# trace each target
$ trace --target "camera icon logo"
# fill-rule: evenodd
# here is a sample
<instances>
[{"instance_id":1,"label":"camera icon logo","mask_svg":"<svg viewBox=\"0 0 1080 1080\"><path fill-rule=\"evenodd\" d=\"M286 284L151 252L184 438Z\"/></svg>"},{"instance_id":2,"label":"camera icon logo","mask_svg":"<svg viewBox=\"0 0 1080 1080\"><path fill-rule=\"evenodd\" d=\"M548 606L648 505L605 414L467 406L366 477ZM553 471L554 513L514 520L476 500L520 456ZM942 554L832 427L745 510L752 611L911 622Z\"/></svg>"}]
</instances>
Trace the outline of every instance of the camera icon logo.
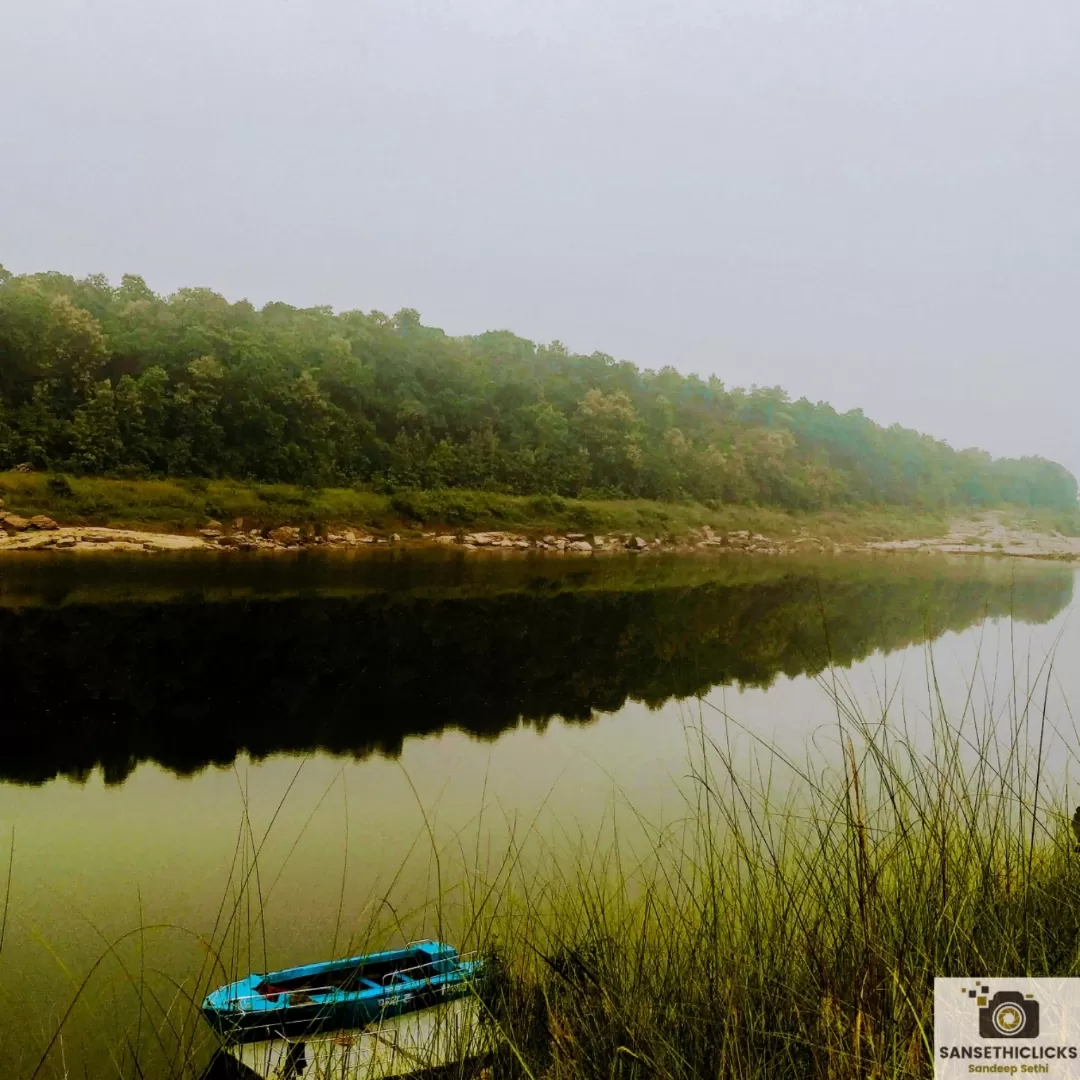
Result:
<instances>
[{"instance_id":1,"label":"camera icon logo","mask_svg":"<svg viewBox=\"0 0 1080 1080\"><path fill-rule=\"evenodd\" d=\"M984 985L972 990L964 990L968 997L975 1000L978 1007L979 1035L983 1038L1036 1038L1039 1033L1040 1004L1032 995L1013 990L1000 990L989 996L989 987Z\"/></svg>"}]
</instances>

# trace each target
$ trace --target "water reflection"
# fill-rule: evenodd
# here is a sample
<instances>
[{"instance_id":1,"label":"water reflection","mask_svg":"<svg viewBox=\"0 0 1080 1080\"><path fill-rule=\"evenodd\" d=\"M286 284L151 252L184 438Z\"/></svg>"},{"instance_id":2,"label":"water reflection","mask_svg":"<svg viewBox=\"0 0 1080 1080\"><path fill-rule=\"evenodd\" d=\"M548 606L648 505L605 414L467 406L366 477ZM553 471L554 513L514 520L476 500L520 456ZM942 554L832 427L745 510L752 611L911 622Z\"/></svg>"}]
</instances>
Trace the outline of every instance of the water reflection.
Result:
<instances>
[{"instance_id":1,"label":"water reflection","mask_svg":"<svg viewBox=\"0 0 1080 1080\"><path fill-rule=\"evenodd\" d=\"M811 562L621 561L617 564L317 561L270 568L185 562L99 563L91 567L79 560L0 566L0 679L7 708L0 778L38 784L60 774L81 778L100 765L109 783L120 783L139 762L152 760L180 774L231 763L241 751L253 757L318 749L359 757L400 752L404 738L453 726L489 738L522 722L542 728L553 715L583 722L632 700L652 705L704 693L717 684L766 687L778 676L819 672L831 660L840 666L1005 614L1029 622L1047 622L1071 602L1073 574L1063 566L922 558Z\"/></svg>"}]
</instances>

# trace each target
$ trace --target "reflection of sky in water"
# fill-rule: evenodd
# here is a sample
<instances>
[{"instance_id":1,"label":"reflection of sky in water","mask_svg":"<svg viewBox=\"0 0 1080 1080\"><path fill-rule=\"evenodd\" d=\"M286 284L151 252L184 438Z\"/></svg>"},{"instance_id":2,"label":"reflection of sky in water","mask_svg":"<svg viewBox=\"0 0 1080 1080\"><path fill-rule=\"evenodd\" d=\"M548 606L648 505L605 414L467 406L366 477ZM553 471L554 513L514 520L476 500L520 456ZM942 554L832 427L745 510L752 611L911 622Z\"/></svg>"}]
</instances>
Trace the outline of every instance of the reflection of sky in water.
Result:
<instances>
[{"instance_id":1,"label":"reflection of sky in water","mask_svg":"<svg viewBox=\"0 0 1080 1080\"><path fill-rule=\"evenodd\" d=\"M700 719L706 733L747 764L749 752L773 744L802 764L817 745L827 760L837 761L837 711L829 697L829 674L820 679L779 677L769 689L715 688L702 701L669 702L655 712L635 703L585 726L553 721L544 733L522 726L485 743L453 730L406 740L399 762L376 756L361 762L314 754L296 774L300 759L282 756L180 779L152 765L141 765L121 787L105 788L98 773L82 786L60 779L38 787L0 786L0 827L17 826L12 918L0 965L1 1051L20 1055L39 1041L39 1012L56 1019L72 988L50 948L72 971L82 972L100 951L102 941L143 921L177 924L209 935L228 879L247 790L255 833L262 835L285 791L294 783L259 861L271 965L312 959L362 944L366 928L378 926L372 945L406 934L438 931L429 901L442 890L446 915L452 926L463 878L486 880L516 843L525 844L524 864L548 870L567 852L610 840L613 821L631 848L643 831L634 813L653 824L675 821L687 811L683 795ZM963 707L975 669L969 712L982 724L989 701L1002 729L1013 721L1009 706L1013 676L1021 701L1032 691L1032 716L1041 714L1047 656L1057 647L1049 698L1045 751L1056 785L1068 778L1076 739L1068 704L1080 701L1076 657L1080 652L1080 626L1071 608L1043 626L998 621L942 636L932 647L941 698L952 716ZM837 689L873 717L887 697L895 726L905 718L916 740L925 744L928 730L928 649L914 646L835 672ZM123 979L115 970L101 975L93 1011L79 1010L72 1022L75 1041L102 1031L126 992ZM146 940L155 963L181 978L199 967L201 949L178 933L161 930ZM228 963L244 971L261 966L260 945L253 954L232 956ZM791 777L780 767L773 777L779 795ZM433 860L429 826L441 853Z\"/></svg>"}]
</instances>

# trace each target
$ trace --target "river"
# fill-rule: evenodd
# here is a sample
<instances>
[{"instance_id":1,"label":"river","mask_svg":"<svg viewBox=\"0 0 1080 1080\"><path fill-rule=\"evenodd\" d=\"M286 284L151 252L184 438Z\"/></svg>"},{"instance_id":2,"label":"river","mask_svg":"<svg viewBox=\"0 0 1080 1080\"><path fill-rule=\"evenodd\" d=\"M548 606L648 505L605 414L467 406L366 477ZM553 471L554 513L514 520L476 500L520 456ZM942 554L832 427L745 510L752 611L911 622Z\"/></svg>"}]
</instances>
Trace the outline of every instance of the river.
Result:
<instances>
[{"instance_id":1,"label":"river","mask_svg":"<svg viewBox=\"0 0 1080 1080\"><path fill-rule=\"evenodd\" d=\"M1070 759L1074 740L1068 701L1080 701L1076 664L1075 570L1059 563L921 555L803 561L769 558L526 559L364 555L265 560L227 557L19 557L0 563L0 680L4 742L0 757L0 876L14 845L0 965L0 1054L6 1076L30 1076L45 1054L41 1076L133 1076L136 1053L149 1076L198 1075L214 1046L191 1004L228 975L313 960L422 935L473 936L477 896L509 866L551 879L560 863L640 838L684 811L689 772L705 741L727 746L736 763L777 747L787 758L829 755L853 706L925 727L932 697L960 715L974 696L994 712L1007 697L1042 695L1051 655L1045 745L1059 763Z\"/></svg>"}]
</instances>

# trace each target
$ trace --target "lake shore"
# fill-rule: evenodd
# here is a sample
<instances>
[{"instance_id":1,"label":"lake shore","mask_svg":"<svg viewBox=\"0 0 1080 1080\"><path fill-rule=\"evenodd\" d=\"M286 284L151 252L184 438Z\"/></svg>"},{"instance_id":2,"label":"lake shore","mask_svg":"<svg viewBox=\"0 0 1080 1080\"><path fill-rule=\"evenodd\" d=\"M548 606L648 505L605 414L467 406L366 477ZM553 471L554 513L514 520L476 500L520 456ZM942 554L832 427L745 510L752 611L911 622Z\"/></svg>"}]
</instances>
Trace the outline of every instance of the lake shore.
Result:
<instances>
[{"instance_id":1,"label":"lake shore","mask_svg":"<svg viewBox=\"0 0 1080 1080\"><path fill-rule=\"evenodd\" d=\"M543 554L559 557L642 556L653 554L705 554L735 556L836 555L875 552L935 553L953 555L982 555L1080 561L1080 539L1009 520L1000 510L957 520L941 535L879 540L841 538L815 533L806 525L770 535L745 529L718 530L709 525L696 526L683 535L646 537L635 533L574 532L533 534L514 530L398 532L382 535L358 529L322 529L303 524L261 528L240 518L227 525L212 520L195 532L172 532L116 526L64 525L42 514L28 518L0 509L0 554L27 552L86 553L100 552L273 554L315 550L352 552L438 549L498 557Z\"/></svg>"},{"instance_id":2,"label":"lake shore","mask_svg":"<svg viewBox=\"0 0 1080 1080\"><path fill-rule=\"evenodd\" d=\"M1074 511L1024 511L1015 507L962 515L873 505L807 513L776 508L622 499L575 499L462 490L382 492L340 488L313 489L222 480L125 480L0 472L0 551L276 552L320 548L363 551L390 547L423 549L434 547L503 554L539 552L571 556L656 552L779 555L903 550L1070 559L1080 557L1080 524Z\"/></svg>"}]
</instances>

